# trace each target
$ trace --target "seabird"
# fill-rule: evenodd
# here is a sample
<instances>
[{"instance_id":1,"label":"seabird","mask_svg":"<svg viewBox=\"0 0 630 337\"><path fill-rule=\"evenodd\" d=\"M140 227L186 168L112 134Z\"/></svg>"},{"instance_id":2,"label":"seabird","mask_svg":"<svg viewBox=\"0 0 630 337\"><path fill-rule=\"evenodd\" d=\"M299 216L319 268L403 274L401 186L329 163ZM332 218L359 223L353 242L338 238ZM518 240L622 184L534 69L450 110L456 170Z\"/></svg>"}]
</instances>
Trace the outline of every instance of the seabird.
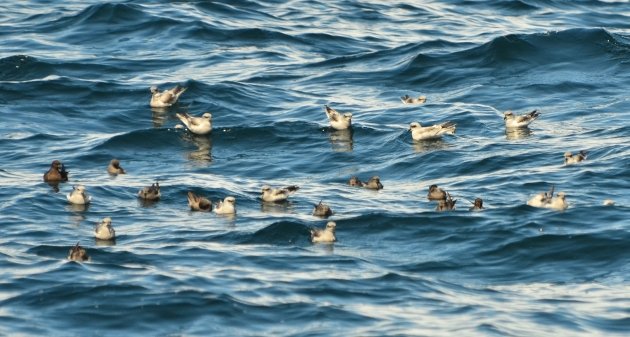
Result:
<instances>
[{"instance_id":1,"label":"seabird","mask_svg":"<svg viewBox=\"0 0 630 337\"><path fill-rule=\"evenodd\" d=\"M81 185L77 185L75 186L74 186L72 191L68 194L67 195L67 199L70 203L82 205L90 203L92 199L92 197L88 195L85 189L85 186Z\"/></svg>"},{"instance_id":2,"label":"seabird","mask_svg":"<svg viewBox=\"0 0 630 337\"><path fill-rule=\"evenodd\" d=\"M544 207L552 201L555 187L553 184L549 192L544 192L537 194L529 200L528 199L527 205L534 207Z\"/></svg>"},{"instance_id":3,"label":"seabird","mask_svg":"<svg viewBox=\"0 0 630 337\"><path fill-rule=\"evenodd\" d=\"M474 206L469 208L470 211L477 211L482 210L484 209L483 204L483 200L480 198L476 198L474 201L473 205Z\"/></svg>"},{"instance_id":4,"label":"seabird","mask_svg":"<svg viewBox=\"0 0 630 337\"><path fill-rule=\"evenodd\" d=\"M86 249L85 249L79 245L78 241L77 244L72 248L69 251L68 259L74 261L78 261L80 262L85 261L89 259Z\"/></svg>"},{"instance_id":5,"label":"seabird","mask_svg":"<svg viewBox=\"0 0 630 337\"><path fill-rule=\"evenodd\" d=\"M192 211L200 211L207 212L212 211L212 203L206 198L202 196L197 195L190 191L189 191L187 195L188 202L189 206Z\"/></svg>"},{"instance_id":6,"label":"seabird","mask_svg":"<svg viewBox=\"0 0 630 337\"><path fill-rule=\"evenodd\" d=\"M110 217L104 217L101 222L95 226L95 231L94 229L96 239L103 240L111 240L115 239L115 231L112 226L111 224L112 220Z\"/></svg>"},{"instance_id":7,"label":"seabird","mask_svg":"<svg viewBox=\"0 0 630 337\"><path fill-rule=\"evenodd\" d=\"M191 116L185 113L177 113L176 115L189 131L195 134L200 135L204 135L210 133L212 130L212 120L211 122L212 115L206 111L201 117L197 117Z\"/></svg>"},{"instance_id":8,"label":"seabird","mask_svg":"<svg viewBox=\"0 0 630 337\"><path fill-rule=\"evenodd\" d=\"M51 164L50 169L44 174L43 178L45 182L63 182L68 181L68 173L65 169L65 165L58 160L54 160Z\"/></svg>"},{"instance_id":9,"label":"seabird","mask_svg":"<svg viewBox=\"0 0 630 337\"><path fill-rule=\"evenodd\" d=\"M311 240L313 243L322 242L332 242L336 241L335 233L336 223L331 221L329 221L324 229L320 229L314 228L310 229L311 236Z\"/></svg>"},{"instance_id":10,"label":"seabird","mask_svg":"<svg viewBox=\"0 0 630 337\"><path fill-rule=\"evenodd\" d=\"M369 181L364 183L364 187L368 189L373 189L378 190L383 189L383 185L381 184L380 179L378 176L373 176Z\"/></svg>"},{"instance_id":11,"label":"seabird","mask_svg":"<svg viewBox=\"0 0 630 337\"><path fill-rule=\"evenodd\" d=\"M348 182L349 185L352 186L363 187L363 183L358 177L354 176L353 177L352 176Z\"/></svg>"},{"instance_id":12,"label":"seabird","mask_svg":"<svg viewBox=\"0 0 630 337\"><path fill-rule=\"evenodd\" d=\"M449 134L453 135L456 130L456 124L451 122L446 122L439 124L424 127L423 128L419 122L414 122L410 124L410 130L412 135L412 139L416 141L421 140L432 140L439 139L445 134Z\"/></svg>"},{"instance_id":13,"label":"seabird","mask_svg":"<svg viewBox=\"0 0 630 337\"><path fill-rule=\"evenodd\" d=\"M517 128L526 127L537 118L541 115L535 110L530 113L518 116L515 116L512 111L508 111L504 112L504 116L505 126L508 128Z\"/></svg>"},{"instance_id":14,"label":"seabird","mask_svg":"<svg viewBox=\"0 0 630 337\"><path fill-rule=\"evenodd\" d=\"M160 191L160 187L158 182L154 182L151 186L145 187L139 190L138 195L139 198L146 200L158 200L161 196Z\"/></svg>"},{"instance_id":15,"label":"seabird","mask_svg":"<svg viewBox=\"0 0 630 337\"><path fill-rule=\"evenodd\" d=\"M611 199L606 199L603 201L603 205L606 206L613 206L615 205L615 201Z\"/></svg>"},{"instance_id":16,"label":"seabird","mask_svg":"<svg viewBox=\"0 0 630 337\"><path fill-rule=\"evenodd\" d=\"M108 173L112 175L122 174L126 174L125 170L120 166L120 163L118 159L112 159L109 164L107 168Z\"/></svg>"},{"instance_id":17,"label":"seabird","mask_svg":"<svg viewBox=\"0 0 630 337\"><path fill-rule=\"evenodd\" d=\"M263 201L268 202L278 202L287 200L288 196L300 188L297 186L290 186L278 189L273 189L269 186L265 184L262 189L261 197Z\"/></svg>"},{"instance_id":18,"label":"seabird","mask_svg":"<svg viewBox=\"0 0 630 337\"><path fill-rule=\"evenodd\" d=\"M235 204L235 198L231 196L227 196L223 201L219 201L216 205L214 211L217 214L234 214L236 213Z\"/></svg>"},{"instance_id":19,"label":"seabird","mask_svg":"<svg viewBox=\"0 0 630 337\"><path fill-rule=\"evenodd\" d=\"M422 104L426 102L426 97L424 96L420 96L417 98L413 98L408 95L405 95L401 97L401 101L406 104Z\"/></svg>"},{"instance_id":20,"label":"seabird","mask_svg":"<svg viewBox=\"0 0 630 337\"><path fill-rule=\"evenodd\" d=\"M339 130L343 130L347 129L351 127L352 113L346 113L342 115L336 110L331 108L327 105L325 105L325 111L328 117L330 124L333 129Z\"/></svg>"},{"instance_id":21,"label":"seabird","mask_svg":"<svg viewBox=\"0 0 630 337\"><path fill-rule=\"evenodd\" d=\"M555 197L552 198L549 202L544 205L545 208L549 208L557 210L564 210L568 208L568 204L566 200L565 193L563 192L558 192Z\"/></svg>"},{"instance_id":22,"label":"seabird","mask_svg":"<svg viewBox=\"0 0 630 337\"><path fill-rule=\"evenodd\" d=\"M176 103L180 96L182 94L188 89L177 84L174 88L160 92L158 88L154 86L151 87L150 90L152 94L150 104L151 108L152 107L158 108L169 107Z\"/></svg>"},{"instance_id":23,"label":"seabird","mask_svg":"<svg viewBox=\"0 0 630 337\"><path fill-rule=\"evenodd\" d=\"M453 200L448 192L447 193L447 198L439 200L438 201L438 205L436 206L436 210L439 211L443 211L452 210L455 208L455 204L457 200Z\"/></svg>"},{"instance_id":24,"label":"seabird","mask_svg":"<svg viewBox=\"0 0 630 337\"><path fill-rule=\"evenodd\" d=\"M564 155L564 161L565 165L569 165L578 163L587 159L587 152L583 150L574 155L570 152L565 152Z\"/></svg>"},{"instance_id":25,"label":"seabird","mask_svg":"<svg viewBox=\"0 0 630 337\"><path fill-rule=\"evenodd\" d=\"M445 200L447 196L445 191L441 189L436 185L431 185L428 192L427 197L430 200Z\"/></svg>"},{"instance_id":26,"label":"seabird","mask_svg":"<svg viewBox=\"0 0 630 337\"><path fill-rule=\"evenodd\" d=\"M314 207L313 214L314 216L327 217L331 216L333 213L330 207L326 204L322 203L320 200L319 204L315 205Z\"/></svg>"}]
</instances>

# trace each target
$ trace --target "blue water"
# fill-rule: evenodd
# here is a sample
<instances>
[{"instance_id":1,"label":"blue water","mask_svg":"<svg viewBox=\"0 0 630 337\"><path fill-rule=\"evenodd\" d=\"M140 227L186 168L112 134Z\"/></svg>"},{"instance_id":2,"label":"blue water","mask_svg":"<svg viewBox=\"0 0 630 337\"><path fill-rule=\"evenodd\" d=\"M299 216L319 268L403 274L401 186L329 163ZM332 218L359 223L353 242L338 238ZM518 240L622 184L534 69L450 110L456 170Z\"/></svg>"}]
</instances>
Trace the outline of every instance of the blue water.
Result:
<instances>
[{"instance_id":1,"label":"blue water","mask_svg":"<svg viewBox=\"0 0 630 337\"><path fill-rule=\"evenodd\" d=\"M628 336L630 328L630 6L627 1L469 0L412 2L340 0L324 1L128 2L40 1L0 3L0 335L13 336L566 336ZM189 189L215 200L235 195L238 213L234 218L189 212L185 198ZM312 206L321 200L332 206L338 241L331 245L310 243L309 227L324 227L326 220L311 216ZM413 142L407 128L414 121L430 124L447 121L457 122L457 134L434 142ZM210 136L193 136L177 126L176 112L200 113L211 111L215 128ZM528 207L525 201L553 185L566 193L570 207L564 212ZM150 85L166 88L178 84L188 87L179 104L165 111L149 108ZM507 110L523 113L538 109L542 116L525 133L506 133L501 115ZM288 205L264 205L258 198L263 184L301 186ZM454 212L436 212L425 194L432 183L445 188L458 200ZM60 185L58 193L41 179L54 158L65 162L71 181ZM353 132L330 131L323 109L325 104L353 116ZM105 216L111 216L119 238L108 246L94 240L92 227ZM70 206L64 197L76 183L85 184L94 201L87 209ZM163 188L160 202L145 205L136 199L137 190L157 180ZM380 192L348 187L345 182L354 174L365 180L377 174L385 187ZM78 240L92 258L83 264L66 260L67 252ZM588 161L572 166L562 166L564 151L588 150ZM110 178L105 169L111 158L118 158L128 174ZM404 94L428 96L424 105L403 105L398 98ZM469 213L467 200L482 196L487 210ZM604 199L614 199L616 206L602 206Z\"/></svg>"}]
</instances>

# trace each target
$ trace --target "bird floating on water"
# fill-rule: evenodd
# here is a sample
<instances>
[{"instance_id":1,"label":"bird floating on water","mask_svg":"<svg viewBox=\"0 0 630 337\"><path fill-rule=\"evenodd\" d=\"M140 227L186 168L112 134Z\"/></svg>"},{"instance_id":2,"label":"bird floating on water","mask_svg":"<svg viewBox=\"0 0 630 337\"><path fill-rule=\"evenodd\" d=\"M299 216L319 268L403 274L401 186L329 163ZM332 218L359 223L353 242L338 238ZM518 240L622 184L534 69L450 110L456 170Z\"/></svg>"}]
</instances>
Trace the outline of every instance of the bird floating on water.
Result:
<instances>
[{"instance_id":1,"label":"bird floating on water","mask_svg":"<svg viewBox=\"0 0 630 337\"><path fill-rule=\"evenodd\" d=\"M429 192L428 190L427 198L430 200L446 200L447 196L446 192L445 191L434 184L429 187Z\"/></svg>"},{"instance_id":2,"label":"bird floating on water","mask_svg":"<svg viewBox=\"0 0 630 337\"><path fill-rule=\"evenodd\" d=\"M505 126L508 128L521 128L526 127L541 115L536 110L531 112L523 115L518 116L514 115L512 111L508 111L504 112L504 116Z\"/></svg>"},{"instance_id":3,"label":"bird floating on water","mask_svg":"<svg viewBox=\"0 0 630 337\"><path fill-rule=\"evenodd\" d=\"M369 181L363 183L363 187L370 189L378 190L383 189L383 186L381 182L380 181L380 177L376 176L372 176Z\"/></svg>"},{"instance_id":4,"label":"bird floating on water","mask_svg":"<svg viewBox=\"0 0 630 337\"><path fill-rule=\"evenodd\" d=\"M86 249L85 249L79 245L79 241L74 247L69 250L69 254L67 258L72 261L80 261L78 262L87 261L89 258Z\"/></svg>"},{"instance_id":5,"label":"bird floating on water","mask_svg":"<svg viewBox=\"0 0 630 337\"><path fill-rule=\"evenodd\" d=\"M449 134L454 135L456 130L456 124L451 122L446 122L439 124L424 127L418 122L412 122L409 129L412 135L412 139L416 141L421 140L434 140L439 139L445 134Z\"/></svg>"},{"instance_id":6,"label":"bird floating on water","mask_svg":"<svg viewBox=\"0 0 630 337\"><path fill-rule=\"evenodd\" d=\"M115 239L115 231L111 225L112 221L113 220L109 217L104 217L101 222L96 225L94 231L96 239L103 240L111 240Z\"/></svg>"},{"instance_id":7,"label":"bird floating on water","mask_svg":"<svg viewBox=\"0 0 630 337\"><path fill-rule=\"evenodd\" d=\"M447 196L445 199L442 199L438 200L438 205L436 206L436 210L439 211L446 211L455 209L455 204L457 200L453 200L451 196L448 192L446 192Z\"/></svg>"},{"instance_id":8,"label":"bird floating on water","mask_svg":"<svg viewBox=\"0 0 630 337\"><path fill-rule=\"evenodd\" d=\"M324 204L321 200L319 203L314 206L313 214L314 216L327 217L331 216L333 213L332 209L326 204Z\"/></svg>"},{"instance_id":9,"label":"bird floating on water","mask_svg":"<svg viewBox=\"0 0 630 337\"><path fill-rule=\"evenodd\" d=\"M236 213L235 204L236 199L232 196L227 196L223 201L219 201L213 211L217 214L234 214Z\"/></svg>"},{"instance_id":10,"label":"bird floating on water","mask_svg":"<svg viewBox=\"0 0 630 337\"><path fill-rule=\"evenodd\" d=\"M473 206L468 209L471 211L479 211L484 209L483 204L483 200L480 198L476 198L473 203Z\"/></svg>"},{"instance_id":11,"label":"bird floating on water","mask_svg":"<svg viewBox=\"0 0 630 337\"><path fill-rule=\"evenodd\" d=\"M67 195L67 199L70 203L79 205L83 205L87 204L91 202L92 198L91 196L87 194L86 190L84 185L78 185L74 186L72 191L68 194Z\"/></svg>"},{"instance_id":12,"label":"bird floating on water","mask_svg":"<svg viewBox=\"0 0 630 337\"><path fill-rule=\"evenodd\" d=\"M158 200L161 196L159 183L155 182L150 186L145 187L139 190L138 195L139 198L150 201Z\"/></svg>"},{"instance_id":13,"label":"bird floating on water","mask_svg":"<svg viewBox=\"0 0 630 337\"><path fill-rule=\"evenodd\" d=\"M211 201L204 197L199 195L194 194L193 192L189 191L187 194L187 198L189 206L192 211L198 211L207 212L212 211L212 205Z\"/></svg>"},{"instance_id":14,"label":"bird floating on water","mask_svg":"<svg viewBox=\"0 0 630 337\"><path fill-rule=\"evenodd\" d=\"M268 202L279 202L287 200L290 194L291 194L299 189L299 187L294 185L285 187L283 188L275 189L265 184L262 189L261 197L263 201Z\"/></svg>"},{"instance_id":15,"label":"bird floating on water","mask_svg":"<svg viewBox=\"0 0 630 337\"><path fill-rule=\"evenodd\" d=\"M324 108L332 128L338 130L343 130L347 129L351 127L352 114L350 113L341 114L337 111L335 109L331 108L326 104Z\"/></svg>"},{"instance_id":16,"label":"bird floating on water","mask_svg":"<svg viewBox=\"0 0 630 337\"><path fill-rule=\"evenodd\" d=\"M151 95L150 106L156 108L160 108L169 107L176 103L181 95L188 89L177 84L174 88L160 92L158 88L154 86L150 87Z\"/></svg>"},{"instance_id":17,"label":"bird floating on water","mask_svg":"<svg viewBox=\"0 0 630 337\"><path fill-rule=\"evenodd\" d=\"M109 164L107 168L107 170L110 175L125 174L126 174L126 172L120 165L120 163L118 159L112 159Z\"/></svg>"},{"instance_id":18,"label":"bird floating on water","mask_svg":"<svg viewBox=\"0 0 630 337\"><path fill-rule=\"evenodd\" d=\"M65 165L58 160L54 160L51 165L48 171L44 174L43 178L45 182L63 182L68 181L68 173L65 169Z\"/></svg>"},{"instance_id":19,"label":"bird floating on water","mask_svg":"<svg viewBox=\"0 0 630 337\"><path fill-rule=\"evenodd\" d=\"M197 117L184 113L177 113L176 115L188 130L193 133L199 135L206 135L212 131L212 115L206 111L201 117Z\"/></svg>"},{"instance_id":20,"label":"bird floating on water","mask_svg":"<svg viewBox=\"0 0 630 337\"><path fill-rule=\"evenodd\" d=\"M426 102L426 97L424 96L420 96L416 98L413 98L408 95L403 95L405 96L400 97L401 101L405 104L422 104Z\"/></svg>"},{"instance_id":21,"label":"bird floating on water","mask_svg":"<svg viewBox=\"0 0 630 337\"><path fill-rule=\"evenodd\" d=\"M587 156L587 152L583 150L582 150L574 155L570 152L565 152L564 155L564 164L567 165L575 164L580 162L586 160Z\"/></svg>"},{"instance_id":22,"label":"bird floating on water","mask_svg":"<svg viewBox=\"0 0 630 337\"><path fill-rule=\"evenodd\" d=\"M330 243L336 241L335 233L336 223L331 221L329 221L324 229L314 228L310 229L311 237L311 241L314 243L322 242L325 243Z\"/></svg>"},{"instance_id":23,"label":"bird floating on water","mask_svg":"<svg viewBox=\"0 0 630 337\"><path fill-rule=\"evenodd\" d=\"M359 187L363 187L363 183L358 177L354 176L349 179L348 183L350 186Z\"/></svg>"}]
</instances>

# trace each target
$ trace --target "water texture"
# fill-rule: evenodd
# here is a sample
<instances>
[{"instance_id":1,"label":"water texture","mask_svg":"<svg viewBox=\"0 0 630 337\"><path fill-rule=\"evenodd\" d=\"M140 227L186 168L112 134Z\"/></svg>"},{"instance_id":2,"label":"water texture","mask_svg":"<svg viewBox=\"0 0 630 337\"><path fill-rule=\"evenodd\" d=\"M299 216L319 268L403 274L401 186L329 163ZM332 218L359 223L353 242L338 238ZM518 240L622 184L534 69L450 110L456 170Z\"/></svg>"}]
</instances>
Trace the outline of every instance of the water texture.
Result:
<instances>
[{"instance_id":1,"label":"water texture","mask_svg":"<svg viewBox=\"0 0 630 337\"><path fill-rule=\"evenodd\" d=\"M564 0L478 1L182 1L11 1L0 4L0 335L13 336L554 336L626 336L630 330L630 97L630 4L625 1ZM189 211L185 198L190 190L216 201L232 194L237 200L237 216L229 217ZM320 200L332 206L338 241L333 244L311 244L309 230L327 222L310 214ZM437 141L413 142L407 128L412 121L430 124L451 121L457 123L457 133ZM178 84L188 87L177 106L167 109L150 109L150 85L168 88ZM569 208L563 212L526 206L527 199L552 187L567 194ZM177 126L177 112L199 115L212 112L213 133L195 137ZM300 185L287 204L265 205L259 199L262 185ZM542 115L526 130L510 133L503 127L503 111L524 113L537 109ZM437 212L425 194L432 183L447 189L457 201L454 212ZM323 108L325 104L354 116L352 131L330 130ZM56 158L70 170L70 181L53 190L41 177ZM93 226L105 216L112 217L118 240L108 243L94 241ZM86 186L94 201L87 207L71 206L65 196L78 182ZM162 200L149 204L138 201L136 191L156 181L162 186ZM353 174L365 180L377 174L385 187L378 192L345 185ZM68 250L79 241L91 257L84 263L67 261ZM589 151L587 161L563 167L563 152ZM112 177L104 170L111 159L117 157L129 174ZM403 105L399 96L428 96L424 105ZM469 201L482 196L487 210L469 213ZM602 206L605 199L615 200L615 206Z\"/></svg>"}]
</instances>

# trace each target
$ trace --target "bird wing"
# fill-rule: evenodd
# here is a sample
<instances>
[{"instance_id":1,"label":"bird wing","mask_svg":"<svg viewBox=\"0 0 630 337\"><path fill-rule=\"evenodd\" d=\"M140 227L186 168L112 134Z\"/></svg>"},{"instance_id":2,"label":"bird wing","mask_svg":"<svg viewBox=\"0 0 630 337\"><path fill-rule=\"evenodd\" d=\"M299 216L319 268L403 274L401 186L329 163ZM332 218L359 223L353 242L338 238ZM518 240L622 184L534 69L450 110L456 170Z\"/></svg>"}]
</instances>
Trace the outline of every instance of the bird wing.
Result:
<instances>
[{"instance_id":1,"label":"bird wing","mask_svg":"<svg viewBox=\"0 0 630 337\"><path fill-rule=\"evenodd\" d=\"M339 121L339 117L340 117L339 113L335 110L327 106L325 106L325 110L330 120L331 119L333 121Z\"/></svg>"}]
</instances>

